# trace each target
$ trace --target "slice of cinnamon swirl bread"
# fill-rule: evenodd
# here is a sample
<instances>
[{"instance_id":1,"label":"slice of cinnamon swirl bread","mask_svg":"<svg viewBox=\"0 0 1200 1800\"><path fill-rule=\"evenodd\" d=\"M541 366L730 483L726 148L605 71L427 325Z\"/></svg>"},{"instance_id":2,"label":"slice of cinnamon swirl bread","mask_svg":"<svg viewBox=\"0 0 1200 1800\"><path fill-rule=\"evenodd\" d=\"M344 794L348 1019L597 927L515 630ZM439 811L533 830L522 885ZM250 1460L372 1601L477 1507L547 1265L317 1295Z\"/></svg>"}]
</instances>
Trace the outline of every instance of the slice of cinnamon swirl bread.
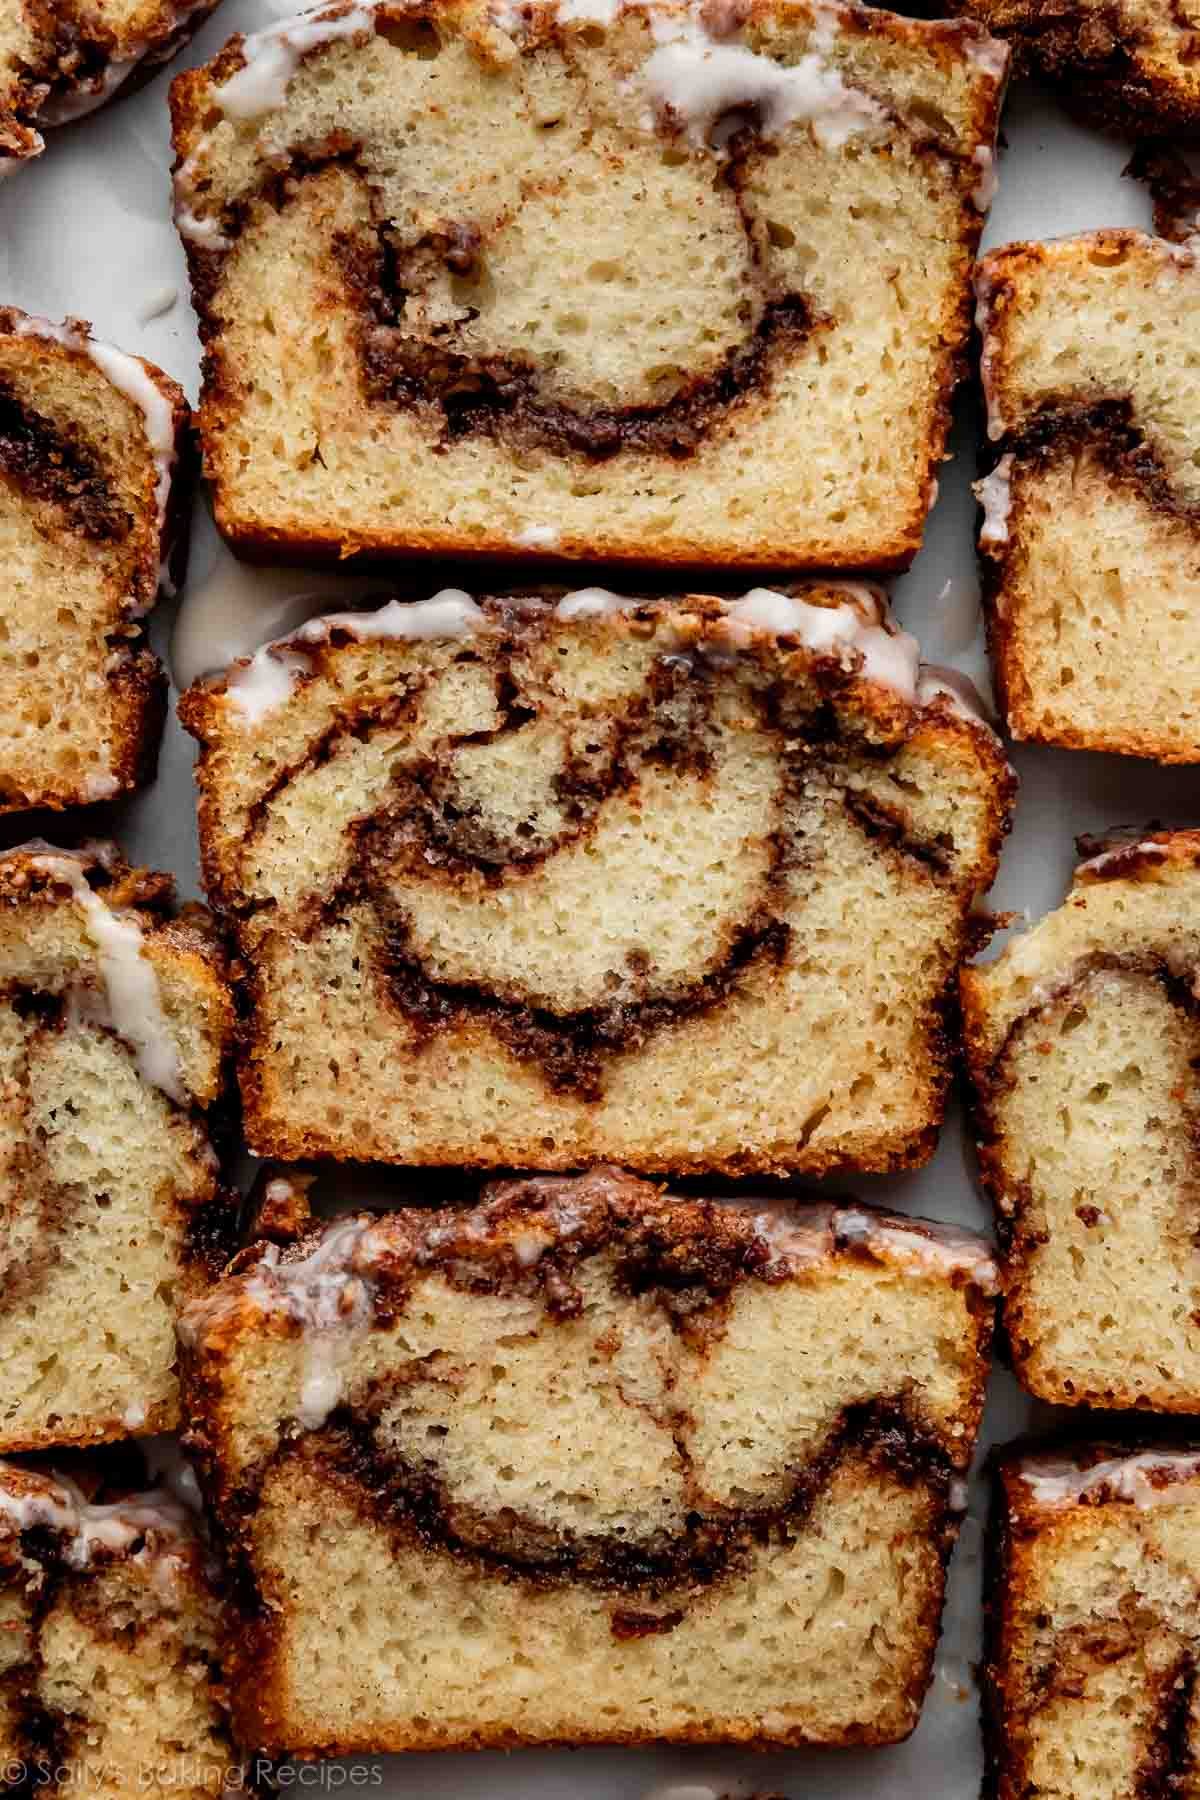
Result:
<instances>
[{"instance_id":1,"label":"slice of cinnamon swirl bread","mask_svg":"<svg viewBox=\"0 0 1200 1800\"><path fill-rule=\"evenodd\" d=\"M67 123L100 107L145 69L169 60L216 5L218 0L0 0L0 180L44 148L43 129Z\"/></svg>"},{"instance_id":2,"label":"slice of cinnamon swirl bread","mask_svg":"<svg viewBox=\"0 0 1200 1800\"><path fill-rule=\"evenodd\" d=\"M1200 1729L1196 1684L1200 1646L1200 1598L1196 1575L1200 1527L1200 1451L1173 1449L1130 1451L1095 1445L1058 1452L1008 1456L999 1471L986 1690L990 1773L985 1792L999 1800L1127 1800L1136 1795L1185 1795L1192 1792Z\"/></svg>"},{"instance_id":3,"label":"slice of cinnamon swirl bread","mask_svg":"<svg viewBox=\"0 0 1200 1800\"><path fill-rule=\"evenodd\" d=\"M1081 866L1065 904L989 963L963 971L964 1032L975 1091L982 1174L993 1196L1005 1259L1002 1312L1016 1372L1029 1391L1056 1403L1200 1413L1200 1260L1196 1255L1197 1091L1200 1033L1193 988L1200 957L1200 832L1159 833L1108 851Z\"/></svg>"},{"instance_id":4,"label":"slice of cinnamon swirl bread","mask_svg":"<svg viewBox=\"0 0 1200 1800\"><path fill-rule=\"evenodd\" d=\"M980 544L989 632L997 689L1015 737L1186 763L1200 760L1200 422L1194 389L1195 345L1200 328L1200 269L1195 250L1132 231L1108 231L1050 242L1008 245L983 259L978 276L983 378L996 465L977 488L984 510Z\"/></svg>"},{"instance_id":5,"label":"slice of cinnamon swirl bread","mask_svg":"<svg viewBox=\"0 0 1200 1800\"><path fill-rule=\"evenodd\" d=\"M59 808L114 798L153 776L165 701L166 681L146 642L145 622L177 543L183 555L182 514L189 484L175 479L187 444L189 410L178 386L154 366L92 338L85 323L71 319L61 326L0 306L0 680L0 812L42 807Z\"/></svg>"},{"instance_id":6,"label":"slice of cinnamon swirl bread","mask_svg":"<svg viewBox=\"0 0 1200 1800\"><path fill-rule=\"evenodd\" d=\"M791 0L712 6L665 0L610 4L348 4L343 0L246 40L238 35L212 64L179 77L173 89L177 209L208 354L201 428L219 525L239 546L282 553L543 557L696 567L900 567L921 541L968 321L968 271L987 198L1007 51L972 23L923 23L869 8Z\"/></svg>"},{"instance_id":7,"label":"slice of cinnamon swirl bread","mask_svg":"<svg viewBox=\"0 0 1200 1800\"><path fill-rule=\"evenodd\" d=\"M953 0L950 12L967 12L1012 45L1016 72L1044 77L1052 83L1057 99L1090 122L1126 137L1195 139L1200 133L1200 76L1197 72L1195 14L1169 0L1066 0Z\"/></svg>"},{"instance_id":8,"label":"slice of cinnamon swirl bread","mask_svg":"<svg viewBox=\"0 0 1200 1800\"><path fill-rule=\"evenodd\" d=\"M201 840L208 893L235 933L245 974L242 1082L247 1133L257 1154L474 1166L575 1168L603 1158L644 1170L742 1173L908 1166L933 1150L949 1068L943 1007L969 936L969 908L992 879L1013 779L992 734L937 677L919 674L915 641L896 630L871 590L825 588L797 597L758 589L733 603L702 596L646 603L586 589L559 599L473 600L461 593L316 621L185 695L180 716L200 740Z\"/></svg>"},{"instance_id":9,"label":"slice of cinnamon swirl bread","mask_svg":"<svg viewBox=\"0 0 1200 1800\"><path fill-rule=\"evenodd\" d=\"M245 1777L228 1728L221 1664L227 1645L227 1626L213 1564L190 1514L163 1489L132 1493L105 1485L99 1467L83 1463L68 1476L0 1462L0 1755L5 1793L76 1793L90 1800L127 1800L131 1794L152 1792L180 1800L211 1800L217 1795L259 1791Z\"/></svg>"},{"instance_id":10,"label":"slice of cinnamon swirl bread","mask_svg":"<svg viewBox=\"0 0 1200 1800\"><path fill-rule=\"evenodd\" d=\"M204 1121L222 1093L222 1067L233 1029L221 955L202 909L169 919L170 878L128 868L120 860L30 846L0 858L0 1076L4 1094L0 1155L0 1249L4 1303L0 1313L0 1450L98 1441L170 1428L179 1421L173 1320L179 1302L201 1289L236 1243L237 1203L223 1187Z\"/></svg>"},{"instance_id":11,"label":"slice of cinnamon swirl bread","mask_svg":"<svg viewBox=\"0 0 1200 1800\"><path fill-rule=\"evenodd\" d=\"M287 1250L261 1244L180 1318L185 1393L205 1496L245 1580L233 1680L236 1728L244 1744L306 1753L662 1740L835 1744L896 1742L915 1726L930 1673L945 1576L980 1412L989 1344L995 1268L983 1239L858 1208L680 1200L611 1169L573 1178L542 1177L496 1184L476 1209L408 1210L341 1220Z\"/></svg>"}]
</instances>

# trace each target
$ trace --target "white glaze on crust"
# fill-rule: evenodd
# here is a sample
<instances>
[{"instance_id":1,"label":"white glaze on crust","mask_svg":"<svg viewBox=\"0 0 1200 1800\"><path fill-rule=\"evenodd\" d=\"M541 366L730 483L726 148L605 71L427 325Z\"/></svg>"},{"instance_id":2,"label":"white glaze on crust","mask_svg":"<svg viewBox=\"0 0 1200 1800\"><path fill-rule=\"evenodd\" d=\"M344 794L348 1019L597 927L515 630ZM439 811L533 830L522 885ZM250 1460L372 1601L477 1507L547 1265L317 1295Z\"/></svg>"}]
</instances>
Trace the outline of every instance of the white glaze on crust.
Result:
<instances>
[{"instance_id":1,"label":"white glaze on crust","mask_svg":"<svg viewBox=\"0 0 1200 1800\"><path fill-rule=\"evenodd\" d=\"M83 913L86 931L95 948L106 1003L98 1008L94 992L82 988L71 996L77 1015L90 1022L106 1024L132 1048L140 1078L157 1087L178 1104L189 1103L179 1051L165 1014L157 973L145 952L141 923L134 912L116 913L90 885L85 872L91 856L30 845L5 853L9 856L32 851L31 864L36 871L66 885Z\"/></svg>"},{"instance_id":2,"label":"white glaze on crust","mask_svg":"<svg viewBox=\"0 0 1200 1800\"><path fill-rule=\"evenodd\" d=\"M1162 864L1170 860L1169 844L1151 837L1139 838L1132 834L1077 864L1073 880L1105 880L1127 872L1130 859L1134 857Z\"/></svg>"},{"instance_id":3,"label":"white glaze on crust","mask_svg":"<svg viewBox=\"0 0 1200 1800\"><path fill-rule=\"evenodd\" d=\"M265 1246L258 1261L185 1307L178 1323L180 1341L193 1350L212 1332L223 1333L252 1316L281 1318L298 1330L304 1342L295 1418L303 1430L318 1430L345 1396L345 1376L354 1339L372 1322L377 1279L381 1269L420 1269L457 1260L511 1259L522 1272L535 1269L547 1252L584 1234L597 1220L597 1209L629 1188L648 1190L619 1171L601 1167L579 1177L551 1177L494 1184L476 1209L438 1214L359 1215L331 1225L299 1255L284 1254L275 1243ZM956 1228L852 1206L721 1201L749 1227L749 1243L757 1242L767 1254L760 1270L769 1280L800 1276L842 1254L866 1254L914 1278L957 1284L968 1281L989 1297L997 1291L998 1273L990 1245L981 1237ZM508 1211L513 1193L529 1194L528 1211Z\"/></svg>"},{"instance_id":4,"label":"white glaze on crust","mask_svg":"<svg viewBox=\"0 0 1200 1800\"><path fill-rule=\"evenodd\" d=\"M921 663L918 642L895 623L882 590L863 582L815 583L811 591L845 596L833 604L818 605L794 594L759 587L732 601L705 597L722 615L704 625L695 614L680 614L677 630L681 649L693 650L704 631L719 650L750 649L765 634L797 641L814 655L836 660L847 673L887 688L914 706L924 707L944 698L958 716L989 730L985 706L969 680L957 671ZM463 590L448 589L423 602L393 600L376 610L323 615L232 664L224 678L224 695L251 729L259 728L290 696L298 679L311 669L310 650L339 633L361 642L380 640L419 642L453 638L491 629L486 612ZM552 605L553 617L565 623L612 618L655 603L602 588L584 588L549 604L530 597L521 602L530 613ZM189 672L205 659L200 645L189 659Z\"/></svg>"},{"instance_id":5,"label":"white glaze on crust","mask_svg":"<svg viewBox=\"0 0 1200 1800\"><path fill-rule=\"evenodd\" d=\"M960 1228L849 1205L818 1204L800 1205L781 1201L757 1208L753 1202L737 1203L753 1210L754 1228L770 1248L774 1265L797 1270L818 1263L846 1250L860 1250L912 1273L943 1279L965 1278L989 1297L999 1292L999 1276L992 1246L983 1237Z\"/></svg>"},{"instance_id":6,"label":"white glaze on crust","mask_svg":"<svg viewBox=\"0 0 1200 1800\"><path fill-rule=\"evenodd\" d=\"M1200 1451L1147 1450L1123 1457L1105 1458L1086 1467L1068 1456L1032 1455L1017 1464L1017 1474L1034 1504L1045 1510L1058 1511L1082 1504L1125 1503L1140 1509L1186 1502L1200 1507L1200 1489L1193 1485L1200 1476Z\"/></svg>"},{"instance_id":7,"label":"white glaze on crust","mask_svg":"<svg viewBox=\"0 0 1200 1800\"><path fill-rule=\"evenodd\" d=\"M310 621L289 637L261 647L251 658L235 663L226 678L226 692L231 702L253 727L289 698L297 678L311 666L304 647L326 644L336 632L359 641L384 640L419 642L461 637L486 627L486 617L475 601L462 590L446 589L426 601L416 602L390 601L376 611L332 613Z\"/></svg>"},{"instance_id":8,"label":"white glaze on crust","mask_svg":"<svg viewBox=\"0 0 1200 1800\"><path fill-rule=\"evenodd\" d=\"M172 480L177 461L174 405L139 358L93 337L82 323L68 319L61 324L12 309L4 309L5 329L16 336L52 342L69 351L86 355L114 387L140 410L146 439L156 470L156 500L160 543L165 532Z\"/></svg>"},{"instance_id":9,"label":"white glaze on crust","mask_svg":"<svg viewBox=\"0 0 1200 1800\"><path fill-rule=\"evenodd\" d=\"M91 1504L74 1482L62 1475L47 1475L0 1466L0 1532L11 1536L38 1527L54 1531L64 1540L63 1555L68 1566L78 1571L92 1566L99 1552L111 1556L126 1555L140 1539L139 1560L178 1553L194 1541L193 1521L184 1506L164 1489L157 1489L111 1503Z\"/></svg>"},{"instance_id":10,"label":"white glaze on crust","mask_svg":"<svg viewBox=\"0 0 1200 1800\"><path fill-rule=\"evenodd\" d=\"M997 547L1007 545L1012 502L1011 485L1013 453L1006 453L987 476L973 484L973 491L983 510L984 516L979 535L980 546Z\"/></svg>"},{"instance_id":11,"label":"white glaze on crust","mask_svg":"<svg viewBox=\"0 0 1200 1800\"><path fill-rule=\"evenodd\" d=\"M306 53L374 29L375 7L371 5L331 7L323 5L243 39L241 47L243 66L212 91L213 103L231 120L254 120L284 104L289 85Z\"/></svg>"}]
</instances>

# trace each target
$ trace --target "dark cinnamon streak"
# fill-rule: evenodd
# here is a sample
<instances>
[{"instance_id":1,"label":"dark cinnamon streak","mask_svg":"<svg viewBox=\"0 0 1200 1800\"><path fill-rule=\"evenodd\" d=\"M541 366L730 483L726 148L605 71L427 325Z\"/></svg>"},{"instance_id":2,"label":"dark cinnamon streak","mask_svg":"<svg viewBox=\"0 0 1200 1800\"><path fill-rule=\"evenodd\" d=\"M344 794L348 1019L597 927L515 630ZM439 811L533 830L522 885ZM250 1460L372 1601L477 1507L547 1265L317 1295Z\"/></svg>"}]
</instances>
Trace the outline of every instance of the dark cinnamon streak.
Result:
<instances>
[{"instance_id":1,"label":"dark cinnamon streak","mask_svg":"<svg viewBox=\"0 0 1200 1800\"><path fill-rule=\"evenodd\" d=\"M108 542L126 537L134 524L131 516L118 504L102 459L74 432L69 432L18 399L8 384L0 381L0 475L34 501L53 503L62 509L72 527L96 542Z\"/></svg>"},{"instance_id":2,"label":"dark cinnamon streak","mask_svg":"<svg viewBox=\"0 0 1200 1800\"><path fill-rule=\"evenodd\" d=\"M1045 401L1025 424L1009 434L991 451L1010 451L1021 464L1039 473L1086 452L1096 457L1114 481L1133 489L1150 507L1200 530L1200 504L1184 497L1172 479L1164 459L1135 420L1132 399L1125 397L1087 403L1066 399Z\"/></svg>"},{"instance_id":3,"label":"dark cinnamon streak","mask_svg":"<svg viewBox=\"0 0 1200 1800\"><path fill-rule=\"evenodd\" d=\"M383 928L375 960L382 994L404 1017L421 1045L443 1030L472 1020L492 1031L518 1059L538 1064L550 1089L594 1103L603 1097L605 1070L614 1058L643 1046L655 1032L720 1007L754 969L786 963L792 930L782 918L786 867L804 854L788 824L789 809L813 804L799 795L834 746L821 741L796 748L796 733L814 727L833 736L831 717L782 718L778 684L766 680L750 694L764 727L780 738L781 784L769 859L757 903L745 918L730 921L713 965L684 984L657 992L651 954L633 950L624 969L612 972L612 998L572 1012L556 1012L537 996L502 995L477 982L448 982L430 973L413 944L402 901L392 895L395 874L455 888L465 880L494 888L521 881L557 852L596 830L606 799L636 790L643 765L664 765L704 780L714 769L707 738L712 719L713 685L704 658L667 654L655 660L645 690L594 722L594 742L589 740L586 717L579 718L581 744L571 748L549 786L557 823L543 830L535 817L505 831L477 811L457 786L455 751L517 733L537 722L537 700L526 696L515 672L524 632L538 627L504 613L505 635L489 645L498 723L487 731L449 737L432 756L400 767L384 804L349 827L353 849L344 878L308 906L302 932L321 929L357 905L369 905ZM382 701L367 697L320 733L304 755L280 771L247 811L248 836L261 830L280 794L306 769L318 767L351 743L406 717L420 697L418 687ZM938 880L947 870L952 846L918 837L902 810L840 786L837 797L862 829L893 854L912 858ZM232 894L230 910L249 909Z\"/></svg>"},{"instance_id":4,"label":"dark cinnamon streak","mask_svg":"<svg viewBox=\"0 0 1200 1800\"><path fill-rule=\"evenodd\" d=\"M318 1471L369 1523L475 1567L481 1576L513 1576L539 1588L583 1584L598 1592L642 1602L615 1609L614 1635L629 1636L671 1629L686 1616L686 1605L645 1618L644 1609L687 1588L693 1591L737 1579L754 1549L769 1543L785 1543L805 1531L814 1506L843 1464L861 1458L877 1477L908 1487L926 1486L942 1530L938 1549L946 1558L954 1536L947 1509L953 1470L942 1448L909 1417L900 1399L881 1398L845 1408L822 1445L793 1476L787 1498L772 1505L692 1512L678 1533L660 1532L644 1543L606 1534L574 1534L510 1512L494 1517L457 1503L430 1469L415 1467L379 1444L372 1420L341 1410L323 1431L284 1444L241 1495L238 1513L247 1522L257 1506L257 1495L271 1469L297 1457Z\"/></svg>"},{"instance_id":5,"label":"dark cinnamon streak","mask_svg":"<svg viewBox=\"0 0 1200 1800\"><path fill-rule=\"evenodd\" d=\"M1196 1659L1190 1652L1183 1652L1154 1684L1153 1691L1156 1712L1146 1752L1137 1773L1134 1800L1173 1800L1196 1765L1190 1742L1191 1710L1197 1675Z\"/></svg>"},{"instance_id":6,"label":"dark cinnamon streak","mask_svg":"<svg viewBox=\"0 0 1200 1800\"><path fill-rule=\"evenodd\" d=\"M421 1038L428 1039L441 1027L473 1018L487 1025L519 1059L538 1061L551 1088L592 1102L602 1098L605 1059L639 1049L658 1029L720 1007L735 989L739 978L763 961L782 965L791 940L790 926L766 915L737 927L720 966L675 994L556 1014L544 1008L505 1000L476 984L454 984L430 980L419 961L408 952L403 926L392 926L379 962L388 993Z\"/></svg>"},{"instance_id":7,"label":"dark cinnamon streak","mask_svg":"<svg viewBox=\"0 0 1200 1800\"><path fill-rule=\"evenodd\" d=\"M715 423L753 393L767 390L775 366L792 359L817 330L832 328L833 320L817 313L808 297L798 292L760 297L757 316L743 343L732 348L710 369L684 376L678 391L660 403L582 406L542 396L542 370L536 359L521 353L474 355L455 349L446 324L419 335L403 322L405 304L440 266L466 278L478 273L479 239L471 225L453 222L415 242L399 246L384 221L371 239L338 234L333 245L350 297L362 317L360 345L365 393L377 404L395 407L433 406L440 417L442 446L474 433L494 436L524 447L543 447L598 463L626 451L685 459L693 454ZM270 175L253 196L278 208L288 204L303 180L330 167L343 167L369 185L360 162L361 148L343 132L335 132L324 144L293 153L287 170ZM193 275L199 301L211 300L219 278L221 255L192 254ZM732 178L728 184L750 239L752 268L762 262L754 226ZM240 230L251 202L243 199L230 209L225 229ZM745 132L739 155L762 142ZM466 320L476 316L467 304Z\"/></svg>"}]
</instances>

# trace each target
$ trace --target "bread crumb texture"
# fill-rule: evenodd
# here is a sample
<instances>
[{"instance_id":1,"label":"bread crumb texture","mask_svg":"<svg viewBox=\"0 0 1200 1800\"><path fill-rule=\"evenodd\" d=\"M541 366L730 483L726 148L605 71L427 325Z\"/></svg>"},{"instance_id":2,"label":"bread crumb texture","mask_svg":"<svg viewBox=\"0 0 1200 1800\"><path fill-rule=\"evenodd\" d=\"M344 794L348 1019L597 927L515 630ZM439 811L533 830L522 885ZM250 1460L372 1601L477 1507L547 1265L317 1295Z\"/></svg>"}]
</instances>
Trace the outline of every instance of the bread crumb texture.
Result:
<instances>
[{"instance_id":1,"label":"bread crumb texture","mask_svg":"<svg viewBox=\"0 0 1200 1800\"><path fill-rule=\"evenodd\" d=\"M208 1800L223 1793L257 1791L239 1781L241 1762L228 1729L221 1674L227 1631L214 1565L187 1512L162 1490L132 1493L107 1484L100 1466L79 1460L71 1476L0 1462L0 1758L15 1792L79 1792L91 1800L127 1800L131 1793L152 1792L178 1800Z\"/></svg>"},{"instance_id":2,"label":"bread crumb texture","mask_svg":"<svg viewBox=\"0 0 1200 1800\"><path fill-rule=\"evenodd\" d=\"M1124 1800L1133 1795L1187 1793L1198 1726L1196 1688L1200 1617L1195 1574L1200 1550L1200 1453L1167 1448L1123 1449L1098 1444L1005 1459L1000 1470L994 1524L996 1539L985 1694L990 1771L987 1791L1000 1800Z\"/></svg>"},{"instance_id":3,"label":"bread crumb texture","mask_svg":"<svg viewBox=\"0 0 1200 1800\"><path fill-rule=\"evenodd\" d=\"M547 556L687 566L900 567L918 548L969 320L969 270L986 201L1007 53L972 22L926 23L871 9L778 0L727 6L462 4L329 6L314 19L242 39L173 85L177 210L208 353L200 428L220 526L238 544L283 552Z\"/></svg>"},{"instance_id":4,"label":"bread crumb texture","mask_svg":"<svg viewBox=\"0 0 1200 1800\"><path fill-rule=\"evenodd\" d=\"M804 600L761 590L733 604L703 597L643 603L588 589L559 601L446 598L320 622L187 694L180 713L200 741L201 832L206 886L236 937L245 975L241 1078L248 1139L256 1154L492 1167L576 1168L600 1157L649 1171L748 1173L908 1166L931 1153L944 1103L949 1058L944 1003L967 943L971 902L991 882L1013 783L995 738L945 686L918 676L915 641L888 627L870 591L822 588Z\"/></svg>"},{"instance_id":5,"label":"bread crumb texture","mask_svg":"<svg viewBox=\"0 0 1200 1800\"><path fill-rule=\"evenodd\" d=\"M997 465L977 490L986 510L980 541L989 636L998 690L1010 730L1018 738L1184 763L1200 761L1200 415L1194 401L1200 374L1200 271L1194 247L1115 229L1047 243L1010 244L983 259L977 279L984 387Z\"/></svg>"},{"instance_id":6,"label":"bread crumb texture","mask_svg":"<svg viewBox=\"0 0 1200 1800\"><path fill-rule=\"evenodd\" d=\"M0 857L0 1207L5 1306L0 1316L0 1448L6 1451L95 1442L172 1428L179 1422L174 1323L177 1305L202 1289L236 1244L237 1202L222 1183L205 1122L218 1100L233 1027L223 961L202 918L170 919L170 878L105 860L35 846Z\"/></svg>"},{"instance_id":7,"label":"bread crumb texture","mask_svg":"<svg viewBox=\"0 0 1200 1800\"><path fill-rule=\"evenodd\" d=\"M1015 1371L1034 1395L1063 1404L1190 1413L1200 1411L1200 1272L1196 1258L1194 1204L1197 1176L1195 1070L1200 1050L1193 986L1200 945L1196 922L1200 834L1178 831L1118 845L1081 865L1066 902L989 963L963 971L964 1028L975 1097L981 1169L995 1203L1004 1259L1002 1311Z\"/></svg>"},{"instance_id":8,"label":"bread crumb texture","mask_svg":"<svg viewBox=\"0 0 1200 1800\"><path fill-rule=\"evenodd\" d=\"M180 1320L187 1399L206 1499L245 1579L231 1690L244 1742L305 1753L647 1741L864 1744L897 1741L914 1727L930 1672L944 1582L979 1417L990 1335L994 1268L983 1240L855 1208L747 1205L678 1199L609 1168L576 1178L541 1177L497 1184L475 1209L416 1209L339 1221L289 1249L261 1245Z\"/></svg>"},{"instance_id":9,"label":"bread crumb texture","mask_svg":"<svg viewBox=\"0 0 1200 1800\"><path fill-rule=\"evenodd\" d=\"M58 324L0 306L0 553L5 573L0 598L0 813L109 801L153 777L166 698L166 679L148 645L145 622L169 573L188 496L186 473L189 409L178 386L154 366L94 339L84 320Z\"/></svg>"}]
</instances>

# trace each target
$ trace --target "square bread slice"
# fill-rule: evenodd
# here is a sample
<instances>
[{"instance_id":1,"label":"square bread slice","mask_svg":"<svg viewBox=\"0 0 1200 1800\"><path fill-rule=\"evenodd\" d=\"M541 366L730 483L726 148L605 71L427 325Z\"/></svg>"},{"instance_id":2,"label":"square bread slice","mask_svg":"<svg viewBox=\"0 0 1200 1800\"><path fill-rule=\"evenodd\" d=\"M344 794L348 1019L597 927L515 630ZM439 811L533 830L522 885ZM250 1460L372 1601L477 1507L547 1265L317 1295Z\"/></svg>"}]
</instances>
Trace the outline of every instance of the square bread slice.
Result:
<instances>
[{"instance_id":1,"label":"square bread slice","mask_svg":"<svg viewBox=\"0 0 1200 1800\"><path fill-rule=\"evenodd\" d=\"M94 339L83 320L58 325L0 306L0 813L39 807L59 808L111 799L153 777L166 698L166 680L147 644L145 619L186 553L185 515L190 483L176 478L188 460L189 411L181 389L155 366Z\"/></svg>"},{"instance_id":2,"label":"square bread slice","mask_svg":"<svg viewBox=\"0 0 1200 1800\"><path fill-rule=\"evenodd\" d=\"M289 1248L259 1244L179 1320L186 1402L201 1483L226 1549L244 1575L231 1688L241 1742L305 1755L661 1740L789 1745L894 1743L913 1730L929 1680L943 1593L986 1382L996 1267L982 1238L859 1208L678 1199L610 1168L573 1178L535 1177L494 1185L473 1210L420 1207L335 1221Z\"/></svg>"},{"instance_id":3,"label":"square bread slice","mask_svg":"<svg viewBox=\"0 0 1200 1800\"><path fill-rule=\"evenodd\" d=\"M43 129L68 123L100 107L140 73L171 58L214 7L218 0L0 0L0 180L44 149Z\"/></svg>"},{"instance_id":4,"label":"square bread slice","mask_svg":"<svg viewBox=\"0 0 1200 1800\"><path fill-rule=\"evenodd\" d=\"M1159 833L1103 852L1079 867L1066 902L988 963L962 971L964 1034L974 1089L981 1172L994 1200L1003 1258L1002 1318L1017 1376L1033 1394L1056 1403L1200 1413L1200 1260L1195 1253L1200 1029L1193 987L1200 956L1200 832Z\"/></svg>"},{"instance_id":5,"label":"square bread slice","mask_svg":"<svg viewBox=\"0 0 1200 1800\"><path fill-rule=\"evenodd\" d=\"M781 0L707 6L667 0L526 5L439 0L429 5L341 4L230 44L210 65L181 75L172 88L178 213L207 355L200 429L219 527L240 548L294 561L300 554L583 559L696 569L904 567L920 545L969 322L969 270L988 197L1007 51L972 22L924 23L870 8Z\"/></svg>"},{"instance_id":6,"label":"square bread slice","mask_svg":"<svg viewBox=\"0 0 1200 1800\"><path fill-rule=\"evenodd\" d=\"M191 1800L258 1791L241 1777L242 1761L229 1733L221 1664L227 1650L227 1623L210 1556L193 1517L167 1490L132 1492L106 1484L102 1467L80 1460L69 1475L0 1462L0 1756L6 1793L75 1793L87 1800L126 1800L140 1792Z\"/></svg>"},{"instance_id":7,"label":"square bread slice","mask_svg":"<svg viewBox=\"0 0 1200 1800\"><path fill-rule=\"evenodd\" d=\"M223 1184L205 1120L219 1106L234 1024L222 953L202 908L170 919L171 878L128 868L111 850L102 857L29 846L0 858L0 1257L5 1304L0 1316L0 1451L100 1441L173 1428L180 1421L173 1335L176 1307L207 1284L236 1246L238 1202Z\"/></svg>"},{"instance_id":8,"label":"square bread slice","mask_svg":"<svg viewBox=\"0 0 1200 1800\"><path fill-rule=\"evenodd\" d=\"M998 461L976 490L984 509L980 545L989 636L997 688L1010 730L1017 738L1178 762L1200 761L1200 427L1196 346L1200 338L1200 266L1194 249L1123 230L1003 247L981 261L977 283L988 430Z\"/></svg>"},{"instance_id":9,"label":"square bread slice","mask_svg":"<svg viewBox=\"0 0 1200 1800\"><path fill-rule=\"evenodd\" d=\"M950 1065L945 1006L971 934L970 907L992 880L1013 784L997 740L938 677L919 673L915 640L896 630L872 589L823 587L804 598L758 589L734 603L703 596L646 602L588 588L560 599L472 599L462 592L318 620L185 694L180 717L199 740L200 827L206 887L236 938L244 978L241 1074L247 1139L257 1155L485 1167L577 1168L604 1159L645 1171L751 1173L896 1168L925 1160L936 1142Z\"/></svg>"},{"instance_id":10,"label":"square bread slice","mask_svg":"<svg viewBox=\"0 0 1200 1800\"><path fill-rule=\"evenodd\" d=\"M1130 1450L1095 1444L1006 1456L998 1469L985 1693L989 1773L984 1792L996 1800L1136 1800L1194 1794L1200 1708L1196 1679L1200 1647L1200 1598L1196 1574L1200 1552L1200 1449Z\"/></svg>"},{"instance_id":11,"label":"square bread slice","mask_svg":"<svg viewBox=\"0 0 1200 1800\"><path fill-rule=\"evenodd\" d=\"M1197 65L1195 14L1169 0L1067 0L951 0L950 12L967 12L1012 46L1015 74L1041 76L1052 84L1057 100L1090 122L1125 137L1195 139L1200 132L1200 70Z\"/></svg>"}]
</instances>

